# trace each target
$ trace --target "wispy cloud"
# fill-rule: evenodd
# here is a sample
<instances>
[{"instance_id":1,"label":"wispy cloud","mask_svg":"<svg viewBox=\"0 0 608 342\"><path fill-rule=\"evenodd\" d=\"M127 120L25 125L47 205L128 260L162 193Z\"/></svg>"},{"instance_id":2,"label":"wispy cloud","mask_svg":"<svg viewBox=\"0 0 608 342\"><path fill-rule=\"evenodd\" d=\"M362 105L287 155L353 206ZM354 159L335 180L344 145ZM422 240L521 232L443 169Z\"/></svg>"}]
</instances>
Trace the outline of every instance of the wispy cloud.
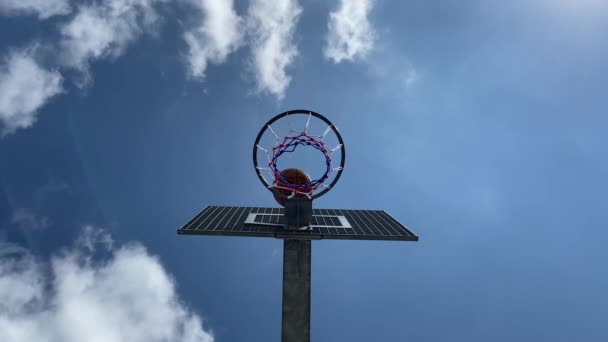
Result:
<instances>
[{"instance_id":1,"label":"wispy cloud","mask_svg":"<svg viewBox=\"0 0 608 342\"><path fill-rule=\"evenodd\" d=\"M34 59L35 48L31 48L10 52L0 67L0 135L4 136L13 133L18 129L30 127L36 120L36 112L54 96L62 92L62 76L55 70L46 70Z\"/></svg>"},{"instance_id":2,"label":"wispy cloud","mask_svg":"<svg viewBox=\"0 0 608 342\"><path fill-rule=\"evenodd\" d=\"M0 0L0 14L7 15L24 15L36 14L40 19L44 19L58 15L65 15L71 13L71 8L68 0Z\"/></svg>"},{"instance_id":3,"label":"wispy cloud","mask_svg":"<svg viewBox=\"0 0 608 342\"><path fill-rule=\"evenodd\" d=\"M54 178L50 178L46 184L45 184L36 191L37 192L37 196L45 196L54 193L66 190L70 187L67 182Z\"/></svg>"},{"instance_id":4,"label":"wispy cloud","mask_svg":"<svg viewBox=\"0 0 608 342\"><path fill-rule=\"evenodd\" d=\"M373 6L373 0L341 0L338 8L330 13L330 17L328 25L328 32L326 38L326 44L324 50L325 57L336 63L346 60L352 61L357 58L363 58L371 51L374 45L374 31L369 20L369 15Z\"/></svg>"},{"instance_id":5,"label":"wispy cloud","mask_svg":"<svg viewBox=\"0 0 608 342\"><path fill-rule=\"evenodd\" d=\"M152 32L160 18L154 5L170 0L108 0L80 6L72 18L60 26L61 37L59 42L57 54L62 66L75 68L81 71L84 78L78 85L85 85L90 82L89 64L95 60L103 58L114 58L120 56L130 44L146 32ZM37 111L48 102L50 98L62 92L62 75L56 70L46 70L35 59L35 47L11 52L0 66L0 135L5 136L14 132L18 129L30 127L36 120ZM36 12L42 18L57 14L63 14L70 11L69 2L56 0L0 0L0 12L5 13Z\"/></svg>"},{"instance_id":6,"label":"wispy cloud","mask_svg":"<svg viewBox=\"0 0 608 342\"><path fill-rule=\"evenodd\" d=\"M188 46L187 60L189 69L189 75L194 78L204 78L206 68L209 62L216 63L223 63L229 54L233 52L242 44L243 36L243 19L237 15L234 9L232 0L189 0L196 7L198 16L197 25L184 33L184 38Z\"/></svg>"},{"instance_id":7,"label":"wispy cloud","mask_svg":"<svg viewBox=\"0 0 608 342\"><path fill-rule=\"evenodd\" d=\"M201 318L183 305L176 292L174 281L162 266L157 257L151 255L138 243L115 248L106 243L108 235L91 227L86 230L73 248L53 257L49 265L39 261L25 249L0 241L0 341L12 342L23 341L74 342L78 341L137 342L172 341L211 342L215 339L211 333L203 329ZM105 260L96 260L92 257L93 253L108 255Z\"/></svg>"},{"instance_id":8,"label":"wispy cloud","mask_svg":"<svg viewBox=\"0 0 608 342\"><path fill-rule=\"evenodd\" d=\"M13 216L10 222L19 226L19 228L25 231L34 231L43 229L49 226L50 221L48 217L44 216L39 216L32 210L28 208L18 208L13 212Z\"/></svg>"},{"instance_id":9,"label":"wispy cloud","mask_svg":"<svg viewBox=\"0 0 608 342\"><path fill-rule=\"evenodd\" d=\"M294 32L302 10L296 0L278 0L274 1L258 0L252 0L248 12L247 25L249 29L253 56L253 65L258 91L275 95L281 100L292 78L287 74L286 69L294 60L298 53L297 48L293 41Z\"/></svg>"},{"instance_id":10,"label":"wispy cloud","mask_svg":"<svg viewBox=\"0 0 608 342\"><path fill-rule=\"evenodd\" d=\"M60 43L62 54L61 59L64 64L86 72L90 62L102 58L114 58L120 56L126 48L144 33L152 30L159 21L159 16L154 5L168 0L108 0L97 4L81 6L73 18L61 27L62 38Z\"/></svg>"},{"instance_id":11,"label":"wispy cloud","mask_svg":"<svg viewBox=\"0 0 608 342\"><path fill-rule=\"evenodd\" d=\"M391 94L399 96L416 84L421 77L420 73L408 59L407 55L394 47L389 43L383 43L371 53L369 58L365 63L368 73L377 85L378 90L387 94Z\"/></svg>"}]
</instances>

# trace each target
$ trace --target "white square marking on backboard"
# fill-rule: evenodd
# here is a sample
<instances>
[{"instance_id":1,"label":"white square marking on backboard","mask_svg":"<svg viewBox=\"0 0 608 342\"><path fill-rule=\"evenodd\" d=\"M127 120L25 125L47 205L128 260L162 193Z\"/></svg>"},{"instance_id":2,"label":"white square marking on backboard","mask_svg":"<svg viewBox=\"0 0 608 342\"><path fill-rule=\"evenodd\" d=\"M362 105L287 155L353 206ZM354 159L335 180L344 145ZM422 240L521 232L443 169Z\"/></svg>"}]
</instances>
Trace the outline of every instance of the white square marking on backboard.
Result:
<instances>
[{"instance_id":1,"label":"white square marking on backboard","mask_svg":"<svg viewBox=\"0 0 608 342\"><path fill-rule=\"evenodd\" d=\"M336 228L353 229L346 217L341 215L312 215L315 217L320 217L337 218L340 222L341 226L319 225L311 225L311 227L324 228ZM276 226L280 226L280 227L284 226L283 224L255 222L255 218L259 215L266 216L280 216L283 214L261 213L249 213L244 223L246 224L259 225Z\"/></svg>"}]
</instances>

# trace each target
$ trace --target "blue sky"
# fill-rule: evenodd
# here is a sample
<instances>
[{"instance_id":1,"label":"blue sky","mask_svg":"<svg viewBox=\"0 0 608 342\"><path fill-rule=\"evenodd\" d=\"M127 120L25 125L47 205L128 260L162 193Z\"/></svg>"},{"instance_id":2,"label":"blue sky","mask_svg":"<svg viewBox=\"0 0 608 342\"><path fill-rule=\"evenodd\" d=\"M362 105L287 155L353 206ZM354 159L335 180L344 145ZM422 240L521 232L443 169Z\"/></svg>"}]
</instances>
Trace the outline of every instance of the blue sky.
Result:
<instances>
[{"instance_id":1,"label":"blue sky","mask_svg":"<svg viewBox=\"0 0 608 342\"><path fill-rule=\"evenodd\" d=\"M32 0L0 0L0 341L166 341L267 341L280 339L282 240L179 236L174 231L206 205L273 206L272 195L260 185L251 164L251 145L262 124L285 109L308 108L324 114L340 128L347 148L347 166L337 187L315 203L315 207L384 209L421 236L419 243L325 241L313 242L312 307L311 331L313 341L466 341L607 341L608 275L605 271L608 212L604 195L608 187L606 78L608 74L608 2L600 0L464 1L310 1L110 0L106 1Z\"/></svg>"}]
</instances>

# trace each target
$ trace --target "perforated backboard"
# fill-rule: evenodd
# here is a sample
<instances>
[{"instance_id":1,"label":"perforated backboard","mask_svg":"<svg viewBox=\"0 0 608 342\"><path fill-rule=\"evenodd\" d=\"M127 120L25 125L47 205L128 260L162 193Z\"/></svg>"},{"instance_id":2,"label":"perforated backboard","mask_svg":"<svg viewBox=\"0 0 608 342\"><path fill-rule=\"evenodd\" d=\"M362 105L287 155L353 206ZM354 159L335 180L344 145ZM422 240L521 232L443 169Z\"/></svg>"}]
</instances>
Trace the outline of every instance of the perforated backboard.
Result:
<instances>
[{"instance_id":1,"label":"perforated backboard","mask_svg":"<svg viewBox=\"0 0 608 342\"><path fill-rule=\"evenodd\" d=\"M313 209L313 215L310 227L297 230L286 230L284 224L283 208L243 207L231 207L211 206L204 209L181 228L178 230L178 234L270 237L286 239L307 239L311 240L322 239L373 240L390 240L417 241L418 237L383 210Z\"/></svg>"}]
</instances>

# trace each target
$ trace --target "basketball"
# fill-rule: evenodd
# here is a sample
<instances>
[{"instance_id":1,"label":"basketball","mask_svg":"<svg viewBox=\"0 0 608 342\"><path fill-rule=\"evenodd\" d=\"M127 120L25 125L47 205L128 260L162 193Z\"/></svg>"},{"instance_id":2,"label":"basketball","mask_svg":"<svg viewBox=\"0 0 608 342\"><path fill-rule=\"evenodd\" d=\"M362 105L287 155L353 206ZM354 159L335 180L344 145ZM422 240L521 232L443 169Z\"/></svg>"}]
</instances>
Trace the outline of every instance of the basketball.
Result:
<instances>
[{"instance_id":1,"label":"basketball","mask_svg":"<svg viewBox=\"0 0 608 342\"><path fill-rule=\"evenodd\" d=\"M303 170L294 168L289 168L281 171L282 176L291 184L304 184L308 183L312 181L311 177ZM278 204L284 206L287 199L276 193L277 191L286 196L292 195L290 190L282 189L275 189L274 197ZM305 195L296 193L295 197L305 197ZM276 179L274 183L276 185Z\"/></svg>"}]
</instances>

